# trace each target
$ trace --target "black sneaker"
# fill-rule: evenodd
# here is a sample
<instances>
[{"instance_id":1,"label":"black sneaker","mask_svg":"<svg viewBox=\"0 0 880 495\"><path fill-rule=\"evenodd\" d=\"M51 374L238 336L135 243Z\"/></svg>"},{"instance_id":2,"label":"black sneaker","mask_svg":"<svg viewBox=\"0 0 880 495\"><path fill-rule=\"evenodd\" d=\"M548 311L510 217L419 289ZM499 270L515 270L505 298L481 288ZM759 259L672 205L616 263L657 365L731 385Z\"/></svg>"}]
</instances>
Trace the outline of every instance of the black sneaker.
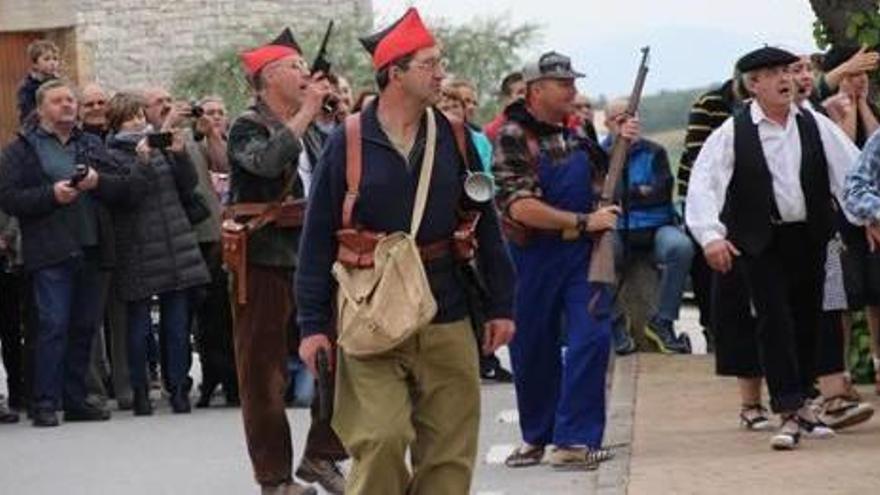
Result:
<instances>
[{"instance_id":1,"label":"black sneaker","mask_svg":"<svg viewBox=\"0 0 880 495\"><path fill-rule=\"evenodd\" d=\"M56 427L60 425L58 417L55 411L49 410L38 410L33 410L31 414L32 424L35 427Z\"/></svg>"},{"instance_id":2,"label":"black sneaker","mask_svg":"<svg viewBox=\"0 0 880 495\"><path fill-rule=\"evenodd\" d=\"M8 424L15 423L19 422L19 417L18 413L13 411L9 409L0 396L0 424Z\"/></svg>"},{"instance_id":3,"label":"black sneaker","mask_svg":"<svg viewBox=\"0 0 880 495\"><path fill-rule=\"evenodd\" d=\"M689 340L685 336L677 337L674 331L672 322L667 322L655 317L647 323L644 331L646 338L652 341L661 353L670 354L685 354L690 353L690 345Z\"/></svg>"},{"instance_id":4,"label":"black sneaker","mask_svg":"<svg viewBox=\"0 0 880 495\"><path fill-rule=\"evenodd\" d=\"M80 422L103 421L109 420L111 416L110 410L108 410L89 405L85 405L78 407L64 410L64 420L67 422Z\"/></svg>"}]
</instances>

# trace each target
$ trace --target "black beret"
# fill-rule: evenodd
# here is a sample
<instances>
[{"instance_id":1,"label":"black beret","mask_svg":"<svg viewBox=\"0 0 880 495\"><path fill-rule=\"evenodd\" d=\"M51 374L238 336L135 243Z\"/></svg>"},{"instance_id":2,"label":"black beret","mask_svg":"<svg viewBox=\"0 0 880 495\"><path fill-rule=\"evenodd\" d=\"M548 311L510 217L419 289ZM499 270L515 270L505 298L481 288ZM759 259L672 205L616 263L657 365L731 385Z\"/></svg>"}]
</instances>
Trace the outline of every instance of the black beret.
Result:
<instances>
[{"instance_id":1,"label":"black beret","mask_svg":"<svg viewBox=\"0 0 880 495\"><path fill-rule=\"evenodd\" d=\"M741 74L763 68L773 67L790 64L796 62L799 58L795 55L785 50L774 47L766 46L748 53L739 59L736 64L736 68Z\"/></svg>"},{"instance_id":2,"label":"black beret","mask_svg":"<svg viewBox=\"0 0 880 495\"><path fill-rule=\"evenodd\" d=\"M859 46L835 45L824 56L822 66L822 70L825 72L829 72L840 66L858 52L860 48Z\"/></svg>"}]
</instances>

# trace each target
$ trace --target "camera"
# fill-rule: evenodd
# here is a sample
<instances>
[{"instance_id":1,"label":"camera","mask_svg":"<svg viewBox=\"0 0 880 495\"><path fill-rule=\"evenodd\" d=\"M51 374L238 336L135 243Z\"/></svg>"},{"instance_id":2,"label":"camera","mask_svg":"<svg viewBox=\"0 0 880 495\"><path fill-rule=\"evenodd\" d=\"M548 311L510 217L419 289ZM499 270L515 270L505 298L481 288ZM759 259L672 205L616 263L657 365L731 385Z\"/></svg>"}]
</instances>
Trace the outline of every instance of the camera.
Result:
<instances>
[{"instance_id":1,"label":"camera","mask_svg":"<svg viewBox=\"0 0 880 495\"><path fill-rule=\"evenodd\" d=\"M171 146L173 141L173 136L171 132L159 132L157 133L150 133L146 135L147 143L150 148L157 149L165 149Z\"/></svg>"},{"instance_id":2,"label":"camera","mask_svg":"<svg viewBox=\"0 0 880 495\"><path fill-rule=\"evenodd\" d=\"M205 109L194 100L190 102L190 114L193 119L198 119L205 115Z\"/></svg>"},{"instance_id":3,"label":"camera","mask_svg":"<svg viewBox=\"0 0 880 495\"><path fill-rule=\"evenodd\" d=\"M88 167L83 164L77 164L75 167L75 172L68 181L68 185L73 188L77 187L79 183L87 177L88 173Z\"/></svg>"}]
</instances>

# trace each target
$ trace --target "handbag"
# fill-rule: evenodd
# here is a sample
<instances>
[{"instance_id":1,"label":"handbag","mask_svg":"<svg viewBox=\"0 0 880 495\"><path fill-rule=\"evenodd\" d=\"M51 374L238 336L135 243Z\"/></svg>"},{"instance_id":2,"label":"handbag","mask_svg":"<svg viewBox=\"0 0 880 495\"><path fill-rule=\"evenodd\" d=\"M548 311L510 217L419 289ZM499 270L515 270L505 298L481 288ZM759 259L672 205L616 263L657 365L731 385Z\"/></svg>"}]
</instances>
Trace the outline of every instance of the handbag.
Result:
<instances>
[{"instance_id":1,"label":"handbag","mask_svg":"<svg viewBox=\"0 0 880 495\"><path fill-rule=\"evenodd\" d=\"M372 266L358 266L336 261L331 271L338 283L337 302L338 344L346 354L362 357L377 355L393 349L432 321L437 311L437 304L433 296L419 251L415 240L424 214L436 150L436 123L433 109L427 110L427 140L413 210L409 232L394 232L379 238L374 249ZM347 176L357 179L348 181L348 197L356 197L359 186L361 160L360 115L353 115L346 120L347 150Z\"/></svg>"}]
</instances>

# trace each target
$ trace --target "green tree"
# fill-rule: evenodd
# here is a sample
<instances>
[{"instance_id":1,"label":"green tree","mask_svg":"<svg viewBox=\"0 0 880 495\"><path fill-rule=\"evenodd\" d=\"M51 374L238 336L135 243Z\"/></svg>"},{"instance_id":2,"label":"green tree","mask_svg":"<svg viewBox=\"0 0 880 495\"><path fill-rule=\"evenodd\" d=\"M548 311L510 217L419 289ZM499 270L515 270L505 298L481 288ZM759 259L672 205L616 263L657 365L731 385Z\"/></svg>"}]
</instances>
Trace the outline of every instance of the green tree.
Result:
<instances>
[{"instance_id":1,"label":"green tree","mask_svg":"<svg viewBox=\"0 0 880 495\"><path fill-rule=\"evenodd\" d=\"M443 44L445 56L450 60L449 72L456 76L471 80L477 87L481 101L480 118L485 119L497 112L496 90L501 78L521 65L520 52L538 39L539 29L535 24L514 24L506 17L489 17L475 20L466 24L454 25L443 18L429 21L436 36ZM238 56L239 52L274 36L276 30L269 28L252 33L253 42L242 46L231 46L220 50L208 60L176 73L174 80L174 93L188 99L213 94L223 97L232 113L237 114L247 105L250 95ZM373 29L369 18L349 18L336 21L333 36L328 45L328 57L333 64L334 71L348 77L355 91L374 88L372 67L368 56L361 46L357 38ZM315 54L326 27L320 23L296 32L297 38L309 60Z\"/></svg>"}]
</instances>

